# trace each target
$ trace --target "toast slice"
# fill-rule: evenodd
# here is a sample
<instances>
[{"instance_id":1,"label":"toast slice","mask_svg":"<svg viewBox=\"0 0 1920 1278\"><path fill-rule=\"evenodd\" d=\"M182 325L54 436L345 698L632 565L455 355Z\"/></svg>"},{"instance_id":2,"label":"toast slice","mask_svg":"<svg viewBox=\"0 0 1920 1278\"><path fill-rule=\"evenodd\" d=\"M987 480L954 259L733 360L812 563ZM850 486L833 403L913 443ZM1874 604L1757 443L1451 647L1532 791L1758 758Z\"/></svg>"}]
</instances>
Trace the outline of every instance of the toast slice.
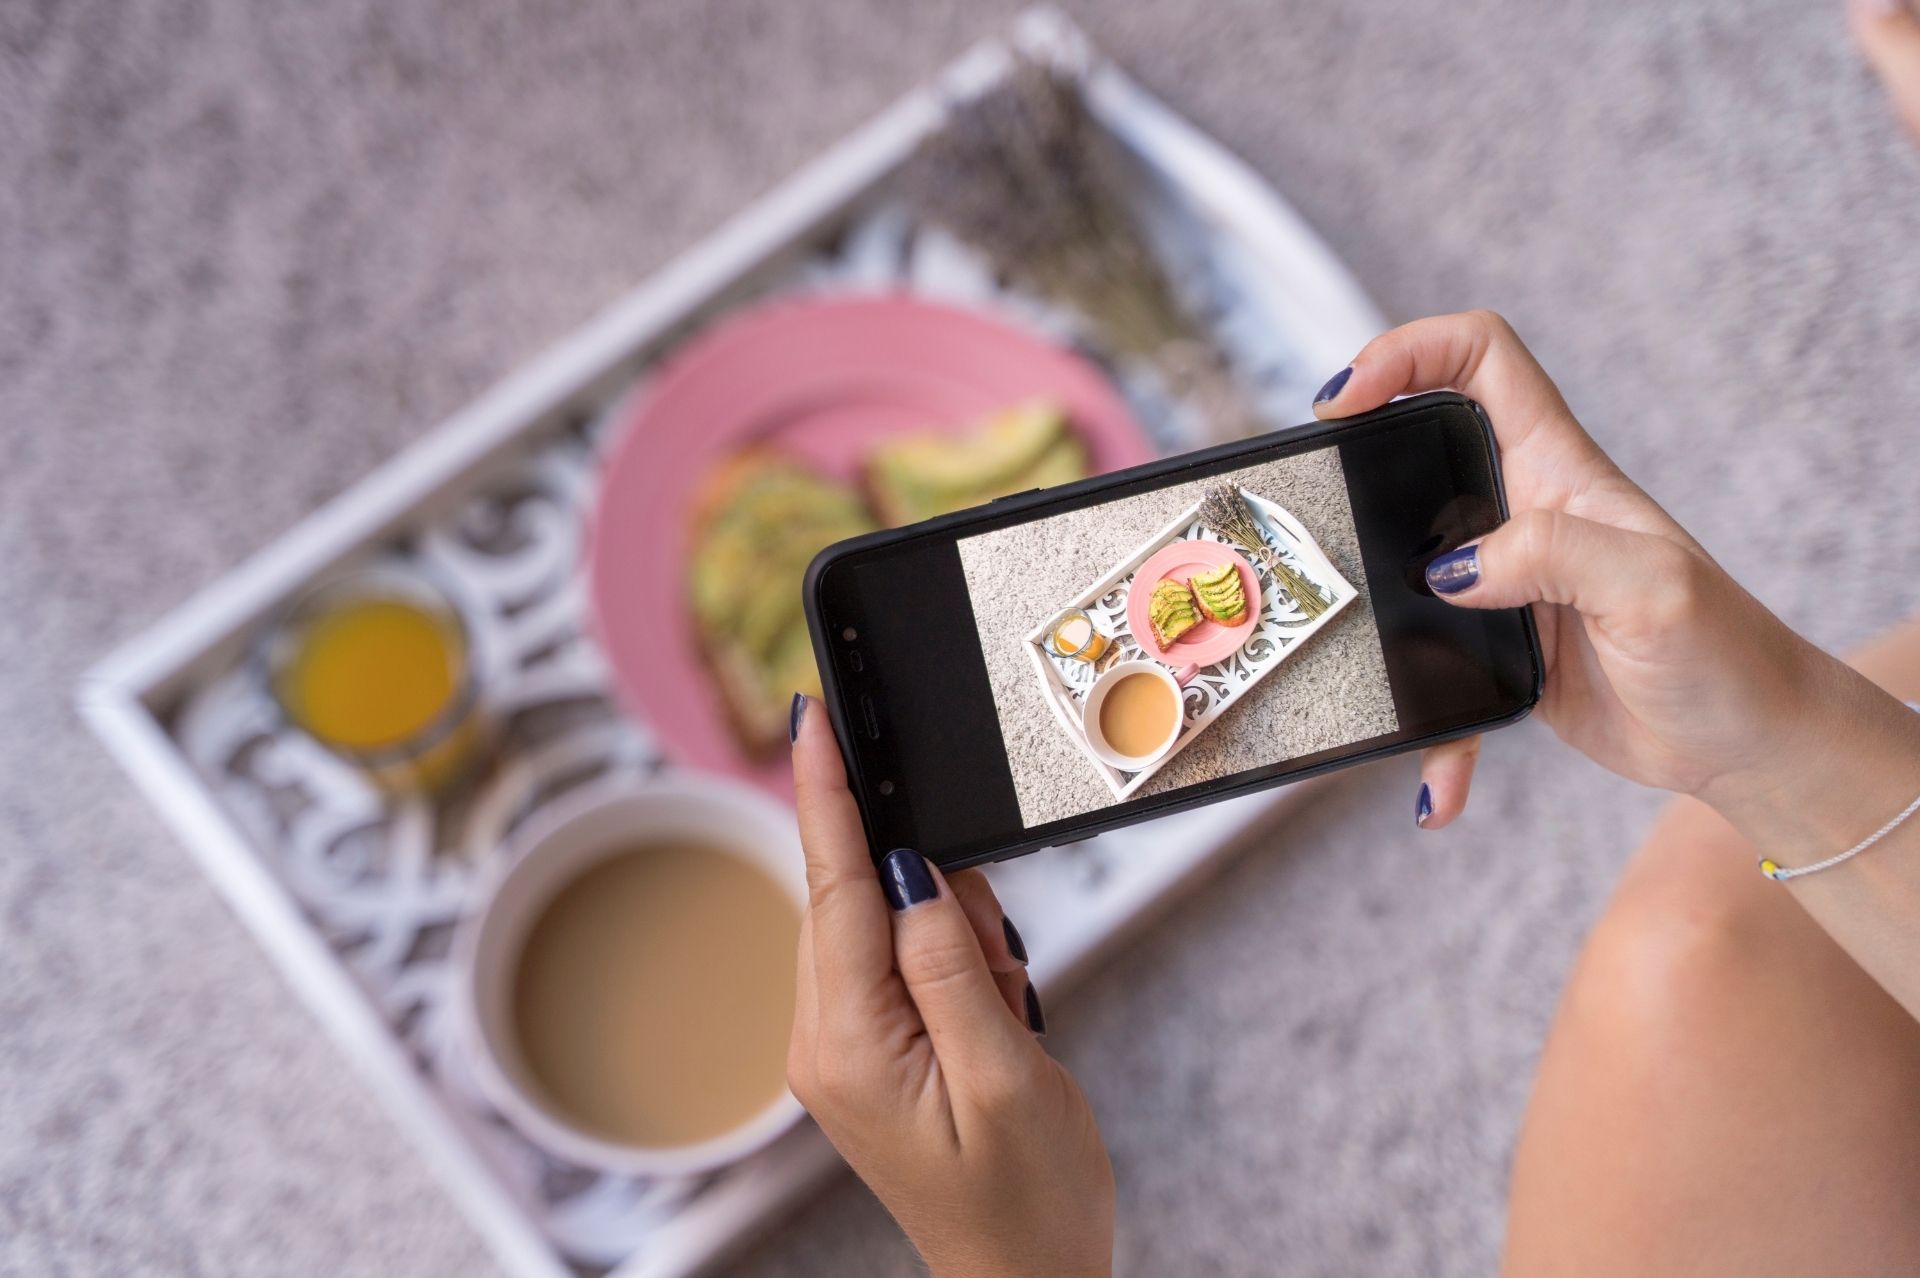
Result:
<instances>
[{"instance_id":1,"label":"toast slice","mask_svg":"<svg viewBox=\"0 0 1920 1278\"><path fill-rule=\"evenodd\" d=\"M1212 571L1189 578L1188 582L1199 611L1208 619L1224 625L1237 625L1247 614L1247 601L1238 565L1230 561Z\"/></svg>"},{"instance_id":2,"label":"toast slice","mask_svg":"<svg viewBox=\"0 0 1920 1278\"><path fill-rule=\"evenodd\" d=\"M749 449L711 471L694 497L690 553L685 579L699 650L717 688L732 731L747 758L772 757L786 745L785 727L794 691L819 696L820 685L804 617L800 587L807 564L818 549L874 528L856 491L780 456Z\"/></svg>"},{"instance_id":3,"label":"toast slice","mask_svg":"<svg viewBox=\"0 0 1920 1278\"><path fill-rule=\"evenodd\" d=\"M1202 617L1195 604L1192 592L1186 583L1168 577L1155 585L1149 598L1148 620L1161 649L1169 648L1182 636L1200 624Z\"/></svg>"},{"instance_id":4,"label":"toast slice","mask_svg":"<svg viewBox=\"0 0 1920 1278\"><path fill-rule=\"evenodd\" d=\"M1090 467L1086 450L1059 406L1043 400L1009 405L961 431L906 434L879 444L868 458L866 480L874 510L885 525L898 526L984 503L1007 494L1084 479Z\"/></svg>"}]
</instances>

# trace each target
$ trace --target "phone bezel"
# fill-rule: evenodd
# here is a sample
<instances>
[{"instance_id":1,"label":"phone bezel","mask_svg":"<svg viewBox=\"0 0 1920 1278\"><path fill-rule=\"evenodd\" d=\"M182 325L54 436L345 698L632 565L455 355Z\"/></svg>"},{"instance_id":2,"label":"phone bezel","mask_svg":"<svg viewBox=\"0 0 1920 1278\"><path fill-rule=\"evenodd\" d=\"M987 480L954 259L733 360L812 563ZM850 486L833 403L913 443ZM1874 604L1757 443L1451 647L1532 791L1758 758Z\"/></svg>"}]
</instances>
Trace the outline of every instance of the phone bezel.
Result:
<instances>
[{"instance_id":1,"label":"phone bezel","mask_svg":"<svg viewBox=\"0 0 1920 1278\"><path fill-rule=\"evenodd\" d=\"M1305 451L1332 436L1443 406L1467 409L1480 428L1491 472L1495 501L1501 522L1510 517L1498 444L1490 421L1478 402L1456 392L1433 392L1392 402L1371 412L1278 430L1062 485L999 498L993 502L899 528L883 530L842 541L824 549L810 563L803 581L803 605L823 689L823 698L873 856L885 855L876 842L867 786L857 755L846 747L852 730L843 689L821 605L824 579L836 563L851 556L923 538L964 535L960 530L1076 502L1081 498L1141 481L1177 477L1181 472L1260 453ZM1534 676L1524 702L1512 711L1390 745L1367 748L1275 776L1251 778L1232 776L1205 783L1184 797L1163 796L1080 814L1064 839L1059 831L937 864L947 871L1009 859L1036 851L1076 843L1106 831L1308 779L1338 770L1506 726L1527 717L1544 691L1544 658L1531 608L1521 609L1522 627Z\"/></svg>"}]
</instances>

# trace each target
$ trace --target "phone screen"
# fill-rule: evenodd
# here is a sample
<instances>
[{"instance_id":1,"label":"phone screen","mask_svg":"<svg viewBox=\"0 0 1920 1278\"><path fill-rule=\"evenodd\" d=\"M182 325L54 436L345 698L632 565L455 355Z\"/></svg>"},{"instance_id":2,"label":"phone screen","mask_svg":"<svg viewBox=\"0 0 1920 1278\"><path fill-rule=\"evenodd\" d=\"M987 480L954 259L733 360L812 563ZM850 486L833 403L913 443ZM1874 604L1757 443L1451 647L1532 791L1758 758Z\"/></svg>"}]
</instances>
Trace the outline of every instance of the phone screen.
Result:
<instances>
[{"instance_id":1,"label":"phone screen","mask_svg":"<svg viewBox=\"0 0 1920 1278\"><path fill-rule=\"evenodd\" d=\"M855 792L876 851L909 846L947 867L995 858L1516 718L1538 697L1538 648L1526 611L1467 611L1432 597L1422 573L1433 556L1493 529L1505 515L1491 436L1474 407L1452 396L1172 460L1143 474L1068 490L1060 498L1002 513L989 506L836 555L817 575L813 606L816 642Z\"/></svg>"}]
</instances>

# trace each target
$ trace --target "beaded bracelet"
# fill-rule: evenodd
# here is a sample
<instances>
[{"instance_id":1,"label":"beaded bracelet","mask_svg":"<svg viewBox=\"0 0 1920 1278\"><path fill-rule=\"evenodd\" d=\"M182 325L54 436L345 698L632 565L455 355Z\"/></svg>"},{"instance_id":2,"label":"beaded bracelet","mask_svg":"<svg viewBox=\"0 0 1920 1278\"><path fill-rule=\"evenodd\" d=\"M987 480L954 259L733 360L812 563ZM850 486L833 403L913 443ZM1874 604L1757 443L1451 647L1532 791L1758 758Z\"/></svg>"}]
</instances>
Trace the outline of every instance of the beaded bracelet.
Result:
<instances>
[{"instance_id":1,"label":"beaded bracelet","mask_svg":"<svg viewBox=\"0 0 1920 1278\"><path fill-rule=\"evenodd\" d=\"M1897 828L1920 809L1919 795L1905 809L1876 831L1850 849L1812 865L1796 868L1784 868L1770 858L1760 858L1759 867L1764 875L1777 882L1782 882L1830 868L1848 860L1871 847Z\"/></svg>"}]
</instances>

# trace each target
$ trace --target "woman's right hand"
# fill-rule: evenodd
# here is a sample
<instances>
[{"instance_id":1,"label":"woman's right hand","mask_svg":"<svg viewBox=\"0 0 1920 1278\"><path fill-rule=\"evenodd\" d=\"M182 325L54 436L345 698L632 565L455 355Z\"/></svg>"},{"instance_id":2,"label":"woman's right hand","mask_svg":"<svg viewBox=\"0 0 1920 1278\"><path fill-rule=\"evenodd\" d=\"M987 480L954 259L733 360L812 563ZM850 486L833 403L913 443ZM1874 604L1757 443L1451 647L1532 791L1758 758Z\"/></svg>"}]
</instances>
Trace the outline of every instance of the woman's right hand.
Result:
<instances>
[{"instance_id":1,"label":"woman's right hand","mask_svg":"<svg viewBox=\"0 0 1920 1278\"><path fill-rule=\"evenodd\" d=\"M789 1085L849 1163L887 1206L938 1278L1094 1278L1111 1272L1114 1184L1108 1157L1090 1108L1075 1081L1038 1043L1045 1024L1025 969L1026 951L983 875L971 869L947 876L909 849L889 853L877 875L830 723L813 702L797 696L793 721L795 793L811 898L801 931L795 1018L788 1059Z\"/></svg>"},{"instance_id":2,"label":"woman's right hand","mask_svg":"<svg viewBox=\"0 0 1920 1278\"><path fill-rule=\"evenodd\" d=\"M1885 694L1792 632L1718 566L1705 550L1612 462L1575 419L1555 386L1504 320L1486 311L1420 320L1383 334L1365 347L1315 410L1323 417L1342 417L1374 408L1398 395L1440 388L1457 388L1483 405L1497 435L1511 518L1483 539L1435 559L1427 577L1436 594L1459 606L1490 609L1533 604L1548 668L1540 713L1562 738L1604 766L1640 783L1704 797L1755 837L1825 837L1824 829L1778 828L1775 792L1807 781L1809 758L1842 757L1841 744L1865 722L1909 731L1912 716ZM1435 746L1422 763L1433 811L1421 824L1443 826L1464 808L1478 739ZM1890 778L1887 795L1860 793L1861 811L1874 813L1907 783Z\"/></svg>"}]
</instances>

